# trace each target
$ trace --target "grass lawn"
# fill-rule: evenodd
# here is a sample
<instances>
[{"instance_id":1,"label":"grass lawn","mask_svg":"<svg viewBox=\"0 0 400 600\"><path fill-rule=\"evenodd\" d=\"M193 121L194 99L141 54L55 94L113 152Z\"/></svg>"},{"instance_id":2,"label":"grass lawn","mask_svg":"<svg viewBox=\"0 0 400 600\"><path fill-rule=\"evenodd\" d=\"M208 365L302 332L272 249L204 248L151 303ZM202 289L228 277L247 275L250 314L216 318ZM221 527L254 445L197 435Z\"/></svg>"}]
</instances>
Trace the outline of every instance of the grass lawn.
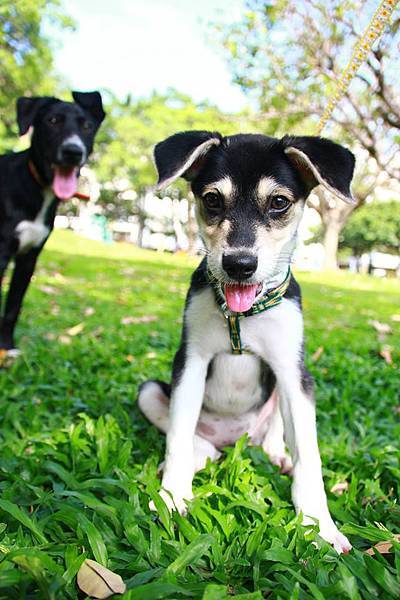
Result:
<instances>
[{"instance_id":1,"label":"grass lawn","mask_svg":"<svg viewBox=\"0 0 400 600\"><path fill-rule=\"evenodd\" d=\"M305 534L290 503L290 477L280 475L258 447L247 447L244 438L226 452L219 464L210 464L195 477L196 498L186 519L162 509L158 518L148 510L149 498L157 499L157 466L163 457L164 437L142 417L135 405L137 386L147 378L169 379L171 362L180 336L181 312L191 270L198 259L145 252L123 244L109 246L81 239L68 232L55 232L43 254L20 319L17 338L23 354L11 368L0 372L0 599L83 598L76 585L76 574L85 557L95 559L121 575L129 588L124 598L139 600L192 598L218 600L234 596L244 599L400 598L400 544L389 554L371 557L364 550L400 532L399 479L399 415L400 323L391 317L400 313L400 283L344 274L299 274L303 289L309 367L316 380L319 437L327 491L340 482L348 487L341 495L328 492L330 510L355 547L349 555L340 557L318 537L318 550L309 540L317 538L316 530ZM393 332L380 342L371 320L391 325ZM384 344L392 346L390 365L378 353Z\"/></svg>"}]
</instances>

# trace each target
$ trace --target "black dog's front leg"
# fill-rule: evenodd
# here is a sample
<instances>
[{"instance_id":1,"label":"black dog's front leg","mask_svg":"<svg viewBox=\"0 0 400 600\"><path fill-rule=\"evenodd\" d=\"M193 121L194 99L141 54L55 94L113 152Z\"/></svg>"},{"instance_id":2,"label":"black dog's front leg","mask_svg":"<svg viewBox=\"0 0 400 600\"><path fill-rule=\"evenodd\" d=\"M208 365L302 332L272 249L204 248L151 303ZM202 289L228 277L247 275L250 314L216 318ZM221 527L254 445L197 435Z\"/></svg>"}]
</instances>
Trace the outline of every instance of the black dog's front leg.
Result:
<instances>
[{"instance_id":1,"label":"black dog's front leg","mask_svg":"<svg viewBox=\"0 0 400 600\"><path fill-rule=\"evenodd\" d=\"M24 297L32 276L40 250L34 249L25 254L17 256L15 260L15 266L7 297L4 313L0 328L0 348L8 350L15 348L14 341L14 330L20 311Z\"/></svg>"}]
</instances>

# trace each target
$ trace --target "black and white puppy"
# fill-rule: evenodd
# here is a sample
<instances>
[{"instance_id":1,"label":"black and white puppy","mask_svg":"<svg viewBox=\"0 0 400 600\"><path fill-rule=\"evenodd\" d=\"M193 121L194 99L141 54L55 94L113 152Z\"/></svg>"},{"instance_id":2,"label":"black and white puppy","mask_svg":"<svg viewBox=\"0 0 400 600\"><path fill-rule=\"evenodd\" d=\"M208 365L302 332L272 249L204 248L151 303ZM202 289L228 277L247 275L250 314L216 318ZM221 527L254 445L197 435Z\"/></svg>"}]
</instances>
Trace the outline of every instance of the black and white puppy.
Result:
<instances>
[{"instance_id":1,"label":"black and white puppy","mask_svg":"<svg viewBox=\"0 0 400 600\"><path fill-rule=\"evenodd\" d=\"M22 152L6 154L0 157L0 295L2 277L10 260L15 257L15 266L3 314L0 320L0 349L15 351L14 330L25 294L35 267L37 258L53 228L56 211L60 200L67 200L76 194L80 169L92 150L95 135L105 115L100 94L96 92L72 92L74 102L65 102L53 97L20 97L17 102L17 119L20 135L25 134L32 125L33 131L30 148Z\"/></svg>"},{"instance_id":2,"label":"black and white puppy","mask_svg":"<svg viewBox=\"0 0 400 600\"><path fill-rule=\"evenodd\" d=\"M208 457L214 460L219 456L218 448L234 443L246 431L253 443L261 444L274 463L293 474L292 497L296 510L303 514L305 524L318 520L321 536L341 552L351 549L349 541L339 532L330 515L325 494L317 438L315 409L312 380L304 367L303 346L303 324L300 291L289 267L306 198L314 186L321 184L344 201L353 202L350 187L355 162L352 153L331 141L315 137L287 137L276 139L260 135L237 135L226 137L206 131L194 131L176 134L155 146L155 160L159 176L158 188L162 189L181 176L190 181L195 197L200 234L206 249L206 257L194 273L185 306L182 340L174 361L171 387L163 382L149 381L141 387L138 400L140 408L150 421L167 434L167 446L161 493L169 507L185 511L185 500L192 498L192 480L195 472L204 466ZM286 454L285 443L291 455Z\"/></svg>"}]
</instances>

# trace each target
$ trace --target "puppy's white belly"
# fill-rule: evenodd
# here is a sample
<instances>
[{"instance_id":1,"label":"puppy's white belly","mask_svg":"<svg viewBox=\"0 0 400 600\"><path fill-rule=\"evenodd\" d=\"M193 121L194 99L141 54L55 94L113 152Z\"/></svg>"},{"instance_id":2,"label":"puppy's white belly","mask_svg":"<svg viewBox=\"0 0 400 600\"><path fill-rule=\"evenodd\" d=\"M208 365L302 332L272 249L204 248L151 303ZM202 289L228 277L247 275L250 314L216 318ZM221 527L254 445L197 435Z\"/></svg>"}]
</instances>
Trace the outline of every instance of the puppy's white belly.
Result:
<instances>
[{"instance_id":1,"label":"puppy's white belly","mask_svg":"<svg viewBox=\"0 0 400 600\"><path fill-rule=\"evenodd\" d=\"M225 353L219 353L213 360L211 374L206 383L203 405L209 410L221 415L242 415L258 405L264 400L261 382L261 362L259 358L250 354L236 355Z\"/></svg>"}]
</instances>

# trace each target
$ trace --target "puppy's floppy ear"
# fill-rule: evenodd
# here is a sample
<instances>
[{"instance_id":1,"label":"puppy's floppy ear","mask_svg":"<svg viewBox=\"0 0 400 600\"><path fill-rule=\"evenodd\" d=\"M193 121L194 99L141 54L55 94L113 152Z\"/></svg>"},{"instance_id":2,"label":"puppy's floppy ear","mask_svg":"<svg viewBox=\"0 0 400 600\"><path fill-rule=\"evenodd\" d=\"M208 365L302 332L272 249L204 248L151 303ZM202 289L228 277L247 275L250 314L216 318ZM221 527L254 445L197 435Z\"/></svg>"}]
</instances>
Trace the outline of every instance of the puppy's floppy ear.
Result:
<instances>
[{"instance_id":1,"label":"puppy's floppy ear","mask_svg":"<svg viewBox=\"0 0 400 600\"><path fill-rule=\"evenodd\" d=\"M176 134L157 144L154 150L154 158L159 177L156 189L161 190L165 188L181 176L188 180L193 180L200 171L203 165L205 157L212 147L220 145L222 138L221 134L216 132L202 131L189 131Z\"/></svg>"},{"instance_id":2,"label":"puppy's floppy ear","mask_svg":"<svg viewBox=\"0 0 400 600\"><path fill-rule=\"evenodd\" d=\"M86 111L90 112L94 119L97 121L98 125L104 120L106 114L103 108L102 100L101 95L98 91L88 92L84 92L72 91L72 96L75 102L81 106Z\"/></svg>"},{"instance_id":3,"label":"puppy's floppy ear","mask_svg":"<svg viewBox=\"0 0 400 600\"><path fill-rule=\"evenodd\" d=\"M17 99L16 107L17 113L17 121L19 129L19 134L20 136L24 135L33 124L37 114L44 107L48 104L51 104L58 101L58 99L51 97L21 97Z\"/></svg>"},{"instance_id":4,"label":"puppy's floppy ear","mask_svg":"<svg viewBox=\"0 0 400 600\"><path fill-rule=\"evenodd\" d=\"M326 139L312 136L285 136L282 140L285 147L284 151L304 181L308 192L318 184L322 185L336 196L348 203L352 204L356 202L351 193L350 186L353 175L355 163L354 155L350 151L338 144Z\"/></svg>"}]
</instances>

